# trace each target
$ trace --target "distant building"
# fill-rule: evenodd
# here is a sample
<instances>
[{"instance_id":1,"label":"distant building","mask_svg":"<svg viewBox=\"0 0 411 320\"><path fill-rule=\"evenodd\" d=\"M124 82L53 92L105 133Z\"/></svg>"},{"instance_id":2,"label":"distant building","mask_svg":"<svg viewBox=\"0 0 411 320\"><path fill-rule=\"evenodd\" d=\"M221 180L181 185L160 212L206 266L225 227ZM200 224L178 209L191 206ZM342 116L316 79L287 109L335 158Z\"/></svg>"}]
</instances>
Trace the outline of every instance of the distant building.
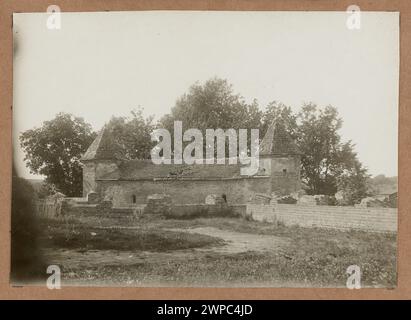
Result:
<instances>
[{"instance_id":1,"label":"distant building","mask_svg":"<svg viewBox=\"0 0 411 320\"><path fill-rule=\"evenodd\" d=\"M151 160L122 160L121 155L121 147L115 143L109 131L103 128L82 158L83 168L83 196L87 196L91 192L97 193L101 200L110 199L115 207L124 207L146 203L148 195L162 193L169 194L174 202L182 204L203 203L209 194L224 195L229 204L238 204L245 203L256 194L270 194L274 192L280 195L285 195L300 190L300 160L301 154L294 142L282 126L273 124L268 129L260 145L259 164L259 172L253 176L240 176L241 164L232 165L226 164L200 165L172 164L168 165L164 164L160 165L153 164Z\"/></svg>"}]
</instances>

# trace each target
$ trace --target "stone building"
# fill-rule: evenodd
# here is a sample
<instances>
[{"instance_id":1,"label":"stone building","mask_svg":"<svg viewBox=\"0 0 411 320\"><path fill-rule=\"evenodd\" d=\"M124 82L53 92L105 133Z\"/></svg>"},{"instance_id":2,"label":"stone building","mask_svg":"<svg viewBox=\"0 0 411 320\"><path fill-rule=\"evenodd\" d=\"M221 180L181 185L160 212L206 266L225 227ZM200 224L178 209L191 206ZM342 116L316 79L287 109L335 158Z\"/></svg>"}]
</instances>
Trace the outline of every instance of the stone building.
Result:
<instances>
[{"instance_id":1,"label":"stone building","mask_svg":"<svg viewBox=\"0 0 411 320\"><path fill-rule=\"evenodd\" d=\"M101 200L111 200L114 207L127 207L146 203L149 195L162 193L170 195L174 204L198 204L205 203L206 197L213 194L225 197L228 204L242 204L248 201L256 194L272 194L285 195L300 190L300 153L295 143L282 127L273 123L268 129L260 145L259 168L258 173L252 176L240 176L241 163L233 165L227 164L200 165L172 164L155 165L151 160L124 160L121 156L121 149L115 142L109 131L103 128L81 159L83 165L83 197L92 192Z\"/></svg>"}]
</instances>

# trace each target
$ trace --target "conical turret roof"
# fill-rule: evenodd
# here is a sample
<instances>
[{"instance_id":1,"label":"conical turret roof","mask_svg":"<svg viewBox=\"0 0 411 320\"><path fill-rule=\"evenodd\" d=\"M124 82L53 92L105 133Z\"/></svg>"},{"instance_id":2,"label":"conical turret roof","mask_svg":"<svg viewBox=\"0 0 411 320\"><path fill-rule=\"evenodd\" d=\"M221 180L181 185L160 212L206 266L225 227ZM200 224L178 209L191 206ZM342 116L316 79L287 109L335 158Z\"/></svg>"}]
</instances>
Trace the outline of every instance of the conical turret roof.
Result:
<instances>
[{"instance_id":1,"label":"conical turret roof","mask_svg":"<svg viewBox=\"0 0 411 320\"><path fill-rule=\"evenodd\" d=\"M82 161L97 160L118 160L123 159L124 151L122 147L116 142L111 133L109 129L105 125L98 134L81 159Z\"/></svg>"},{"instance_id":2,"label":"conical turret roof","mask_svg":"<svg viewBox=\"0 0 411 320\"><path fill-rule=\"evenodd\" d=\"M295 155L302 154L295 142L286 130L284 125L278 122L274 121L269 127L260 145L260 155Z\"/></svg>"}]
</instances>

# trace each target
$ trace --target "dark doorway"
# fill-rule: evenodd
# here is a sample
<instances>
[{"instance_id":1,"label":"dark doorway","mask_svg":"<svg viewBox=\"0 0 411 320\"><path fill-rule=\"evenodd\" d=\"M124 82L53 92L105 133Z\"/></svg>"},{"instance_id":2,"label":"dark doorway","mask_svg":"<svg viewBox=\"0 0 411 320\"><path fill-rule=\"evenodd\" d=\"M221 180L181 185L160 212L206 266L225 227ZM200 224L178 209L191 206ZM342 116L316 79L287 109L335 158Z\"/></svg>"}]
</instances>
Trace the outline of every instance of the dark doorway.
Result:
<instances>
[{"instance_id":1,"label":"dark doorway","mask_svg":"<svg viewBox=\"0 0 411 320\"><path fill-rule=\"evenodd\" d=\"M226 194L222 194L222 197L225 203L227 203L227 198Z\"/></svg>"}]
</instances>

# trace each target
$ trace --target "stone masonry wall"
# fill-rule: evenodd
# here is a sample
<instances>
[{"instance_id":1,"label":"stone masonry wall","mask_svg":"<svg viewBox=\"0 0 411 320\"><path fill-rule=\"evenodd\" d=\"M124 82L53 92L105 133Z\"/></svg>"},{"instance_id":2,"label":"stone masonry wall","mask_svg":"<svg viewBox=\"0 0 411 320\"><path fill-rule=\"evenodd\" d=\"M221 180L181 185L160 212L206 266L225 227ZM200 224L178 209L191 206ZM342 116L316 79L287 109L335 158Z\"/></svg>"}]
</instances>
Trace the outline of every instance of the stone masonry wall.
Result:
<instances>
[{"instance_id":1,"label":"stone masonry wall","mask_svg":"<svg viewBox=\"0 0 411 320\"><path fill-rule=\"evenodd\" d=\"M256 193L269 193L270 189L270 180L267 176L262 178L213 180L171 180L167 181L161 180L116 181L98 181L97 192L104 198L111 198L113 202L113 207L125 207L133 205L133 196L135 196L135 200L137 204L145 204L148 196L152 194L166 194L170 195L173 203L178 204L201 204L205 203L205 198L210 194L215 194L219 196L225 193L228 204L244 204Z\"/></svg>"},{"instance_id":2,"label":"stone masonry wall","mask_svg":"<svg viewBox=\"0 0 411 320\"><path fill-rule=\"evenodd\" d=\"M376 232L397 232L397 209L385 208L360 208L344 206L345 207L331 206L307 206L283 204L274 204L270 205L258 204L247 204L247 214L257 221L278 222L284 223L286 226L297 225L303 227L311 227L330 228L342 230L348 230L352 229Z\"/></svg>"},{"instance_id":3,"label":"stone masonry wall","mask_svg":"<svg viewBox=\"0 0 411 320\"><path fill-rule=\"evenodd\" d=\"M301 189L300 180L300 161L299 157L290 156L288 157L274 157L271 161L271 187L272 191L280 195L287 195L291 193L295 192Z\"/></svg>"},{"instance_id":4,"label":"stone masonry wall","mask_svg":"<svg viewBox=\"0 0 411 320\"><path fill-rule=\"evenodd\" d=\"M83 171L83 197L86 197L89 192L94 191L96 185L95 180L95 164L92 162L87 162L84 164Z\"/></svg>"}]
</instances>

